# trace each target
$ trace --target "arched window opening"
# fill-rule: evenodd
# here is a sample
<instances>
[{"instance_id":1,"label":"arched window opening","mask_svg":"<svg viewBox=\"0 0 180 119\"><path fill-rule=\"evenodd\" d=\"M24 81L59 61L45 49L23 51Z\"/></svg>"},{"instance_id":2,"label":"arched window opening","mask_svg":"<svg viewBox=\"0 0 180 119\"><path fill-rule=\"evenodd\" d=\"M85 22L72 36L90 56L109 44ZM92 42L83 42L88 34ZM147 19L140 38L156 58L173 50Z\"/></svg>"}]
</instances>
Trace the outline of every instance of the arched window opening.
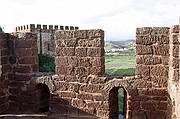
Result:
<instances>
[{"instance_id":1,"label":"arched window opening","mask_svg":"<svg viewBox=\"0 0 180 119\"><path fill-rule=\"evenodd\" d=\"M109 117L112 119L125 119L126 117L126 99L127 95L125 90L123 89L125 88L119 87L115 87L113 88L112 88L109 94L109 106L110 110Z\"/></svg>"},{"instance_id":2,"label":"arched window opening","mask_svg":"<svg viewBox=\"0 0 180 119\"><path fill-rule=\"evenodd\" d=\"M36 102L37 100L36 105L37 109L36 107L37 110L35 111L40 112L48 112L50 108L50 92L48 86L44 84L39 83L38 85L37 83L35 90L36 88Z\"/></svg>"}]
</instances>

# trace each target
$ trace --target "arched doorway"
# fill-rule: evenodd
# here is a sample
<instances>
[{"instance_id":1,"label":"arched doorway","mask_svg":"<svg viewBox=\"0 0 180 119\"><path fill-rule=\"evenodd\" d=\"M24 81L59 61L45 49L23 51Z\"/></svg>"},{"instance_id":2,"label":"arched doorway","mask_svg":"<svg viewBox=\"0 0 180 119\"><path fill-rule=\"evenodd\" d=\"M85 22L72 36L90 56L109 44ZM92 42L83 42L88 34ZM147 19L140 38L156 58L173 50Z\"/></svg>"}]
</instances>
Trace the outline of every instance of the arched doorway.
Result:
<instances>
[{"instance_id":1,"label":"arched doorway","mask_svg":"<svg viewBox=\"0 0 180 119\"><path fill-rule=\"evenodd\" d=\"M125 119L126 117L126 100L127 94L124 88L122 87L115 87L111 89L109 95L109 117L112 119Z\"/></svg>"},{"instance_id":2,"label":"arched doorway","mask_svg":"<svg viewBox=\"0 0 180 119\"><path fill-rule=\"evenodd\" d=\"M48 112L49 111L50 101L50 92L48 86L45 84L40 83L38 84L37 84L35 88L36 94L36 111L39 112Z\"/></svg>"}]
</instances>

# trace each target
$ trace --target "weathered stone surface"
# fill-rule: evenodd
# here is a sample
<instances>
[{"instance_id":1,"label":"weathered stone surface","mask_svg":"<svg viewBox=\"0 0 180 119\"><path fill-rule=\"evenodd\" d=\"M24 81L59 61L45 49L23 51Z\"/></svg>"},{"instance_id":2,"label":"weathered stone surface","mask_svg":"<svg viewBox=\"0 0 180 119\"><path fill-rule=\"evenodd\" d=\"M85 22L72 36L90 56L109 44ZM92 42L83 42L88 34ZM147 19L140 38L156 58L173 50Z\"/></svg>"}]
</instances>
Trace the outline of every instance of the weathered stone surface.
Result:
<instances>
[{"instance_id":1,"label":"weathered stone surface","mask_svg":"<svg viewBox=\"0 0 180 119\"><path fill-rule=\"evenodd\" d=\"M151 46L147 46L138 44L136 46L136 54L139 55L145 55L152 54L152 47Z\"/></svg>"},{"instance_id":2,"label":"weathered stone surface","mask_svg":"<svg viewBox=\"0 0 180 119\"><path fill-rule=\"evenodd\" d=\"M73 99L72 102L72 104L74 107L81 108L85 107L85 101L78 99Z\"/></svg>"},{"instance_id":3,"label":"weathered stone surface","mask_svg":"<svg viewBox=\"0 0 180 119\"><path fill-rule=\"evenodd\" d=\"M94 57L102 57L104 54L104 48L88 48L87 51L87 56Z\"/></svg>"},{"instance_id":4,"label":"weathered stone surface","mask_svg":"<svg viewBox=\"0 0 180 119\"><path fill-rule=\"evenodd\" d=\"M82 94L78 94L77 98L84 100L93 100L93 95L88 93L80 93Z\"/></svg>"},{"instance_id":5,"label":"weathered stone surface","mask_svg":"<svg viewBox=\"0 0 180 119\"><path fill-rule=\"evenodd\" d=\"M153 76L162 76L167 77L168 75L168 67L160 66L152 66L150 70L150 75Z\"/></svg>"},{"instance_id":6,"label":"weathered stone surface","mask_svg":"<svg viewBox=\"0 0 180 119\"><path fill-rule=\"evenodd\" d=\"M56 57L56 58L55 62L56 66L67 66L68 65L68 61L67 57Z\"/></svg>"},{"instance_id":7,"label":"weathered stone surface","mask_svg":"<svg viewBox=\"0 0 180 119\"><path fill-rule=\"evenodd\" d=\"M84 48L78 47L75 49L75 55L78 57L86 57L87 55L87 48L82 47Z\"/></svg>"},{"instance_id":8,"label":"weathered stone surface","mask_svg":"<svg viewBox=\"0 0 180 119\"><path fill-rule=\"evenodd\" d=\"M150 66L141 65L137 65L136 68L136 73L137 75L150 76Z\"/></svg>"}]
</instances>

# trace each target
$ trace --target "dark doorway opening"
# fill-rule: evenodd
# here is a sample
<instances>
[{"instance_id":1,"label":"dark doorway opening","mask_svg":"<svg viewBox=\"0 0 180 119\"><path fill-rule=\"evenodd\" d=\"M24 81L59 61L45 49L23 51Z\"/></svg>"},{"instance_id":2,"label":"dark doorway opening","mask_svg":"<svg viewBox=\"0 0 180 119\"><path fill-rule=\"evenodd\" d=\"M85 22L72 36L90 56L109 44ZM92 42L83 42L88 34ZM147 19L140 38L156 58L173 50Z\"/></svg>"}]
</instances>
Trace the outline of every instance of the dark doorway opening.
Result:
<instances>
[{"instance_id":1,"label":"dark doorway opening","mask_svg":"<svg viewBox=\"0 0 180 119\"><path fill-rule=\"evenodd\" d=\"M50 108L50 92L48 86L46 84L42 84L41 83L37 84L35 89L36 91L36 111L39 112L48 112Z\"/></svg>"},{"instance_id":2,"label":"dark doorway opening","mask_svg":"<svg viewBox=\"0 0 180 119\"><path fill-rule=\"evenodd\" d=\"M126 100L127 94L124 88L122 87L115 87L113 88L112 88L109 94L109 110L110 108L109 117L112 119L125 119L126 117Z\"/></svg>"}]
</instances>

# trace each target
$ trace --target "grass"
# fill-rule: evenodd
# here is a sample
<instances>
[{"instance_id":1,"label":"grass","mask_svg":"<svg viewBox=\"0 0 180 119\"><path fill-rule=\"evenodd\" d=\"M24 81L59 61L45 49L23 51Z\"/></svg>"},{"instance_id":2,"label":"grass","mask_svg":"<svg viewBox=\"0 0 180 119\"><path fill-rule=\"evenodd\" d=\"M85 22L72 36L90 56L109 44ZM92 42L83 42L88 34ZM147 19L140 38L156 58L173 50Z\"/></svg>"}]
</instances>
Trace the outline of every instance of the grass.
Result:
<instances>
[{"instance_id":1,"label":"grass","mask_svg":"<svg viewBox=\"0 0 180 119\"><path fill-rule=\"evenodd\" d=\"M121 75L125 76L130 75L135 75L135 64L136 60L135 55L108 55L110 56L105 56L105 73L109 75Z\"/></svg>"}]
</instances>

